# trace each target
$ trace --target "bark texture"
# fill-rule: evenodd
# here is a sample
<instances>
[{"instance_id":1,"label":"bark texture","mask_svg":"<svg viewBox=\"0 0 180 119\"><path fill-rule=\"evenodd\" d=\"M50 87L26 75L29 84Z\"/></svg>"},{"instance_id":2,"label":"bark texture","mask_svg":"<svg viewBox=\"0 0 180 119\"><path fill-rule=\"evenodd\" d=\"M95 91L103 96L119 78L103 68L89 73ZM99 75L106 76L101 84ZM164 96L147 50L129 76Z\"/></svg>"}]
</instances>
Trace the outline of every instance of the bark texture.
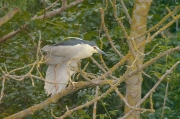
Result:
<instances>
[{"instance_id":1,"label":"bark texture","mask_svg":"<svg viewBox=\"0 0 180 119\"><path fill-rule=\"evenodd\" d=\"M147 19L148 13L152 0L136 0L134 6L132 16L131 26L131 30L130 34L131 40L128 41L130 51L133 54L128 62L129 68L130 68L129 73L133 70L137 69L139 67L143 64L143 57L141 53L144 53L144 50L145 46L140 47L137 51L137 49L138 45L143 42L146 38L147 37L143 36L137 39L132 39L142 34L146 31ZM125 97L128 102L131 106L136 106L136 105L141 99L141 85L143 80L142 75L142 73L138 73L138 74L126 80L126 95ZM127 119L140 119L140 113L139 111L135 111L128 116ZM126 106L125 107L125 114L129 112L130 110L131 109Z\"/></svg>"}]
</instances>

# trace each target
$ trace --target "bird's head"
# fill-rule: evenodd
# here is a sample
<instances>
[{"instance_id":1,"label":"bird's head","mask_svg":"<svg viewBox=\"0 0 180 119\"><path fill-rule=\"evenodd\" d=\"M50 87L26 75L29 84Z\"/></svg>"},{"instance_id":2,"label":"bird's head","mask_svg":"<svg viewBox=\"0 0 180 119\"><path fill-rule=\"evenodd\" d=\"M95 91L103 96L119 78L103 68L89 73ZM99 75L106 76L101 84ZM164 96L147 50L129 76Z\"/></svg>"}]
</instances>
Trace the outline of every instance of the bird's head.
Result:
<instances>
[{"instance_id":1,"label":"bird's head","mask_svg":"<svg viewBox=\"0 0 180 119\"><path fill-rule=\"evenodd\" d=\"M95 53L99 53L106 56L108 55L103 51L96 45L93 46L90 47L92 47L92 51Z\"/></svg>"}]
</instances>

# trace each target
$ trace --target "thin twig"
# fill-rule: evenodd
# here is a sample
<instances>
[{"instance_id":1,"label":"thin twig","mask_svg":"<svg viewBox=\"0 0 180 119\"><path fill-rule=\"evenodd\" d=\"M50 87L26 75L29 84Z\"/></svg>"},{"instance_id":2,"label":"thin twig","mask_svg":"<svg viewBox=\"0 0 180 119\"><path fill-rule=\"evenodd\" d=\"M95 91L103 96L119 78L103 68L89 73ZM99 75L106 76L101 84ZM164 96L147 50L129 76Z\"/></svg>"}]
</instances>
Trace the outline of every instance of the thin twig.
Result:
<instances>
[{"instance_id":1,"label":"thin twig","mask_svg":"<svg viewBox=\"0 0 180 119\"><path fill-rule=\"evenodd\" d=\"M94 102L93 111L93 119L96 119L96 115L97 105L97 101ZM97 98L99 90L99 86L96 86L96 89L95 98Z\"/></svg>"},{"instance_id":2,"label":"thin twig","mask_svg":"<svg viewBox=\"0 0 180 119\"><path fill-rule=\"evenodd\" d=\"M122 99L125 104L126 105L130 108L134 110L141 111L145 111L154 112L154 110L149 109L137 108L130 105L125 98L120 92L117 87L116 87L112 84L104 77L107 81L107 83L108 81L110 85L121 99Z\"/></svg>"},{"instance_id":3,"label":"thin twig","mask_svg":"<svg viewBox=\"0 0 180 119\"><path fill-rule=\"evenodd\" d=\"M102 76L93 80L92 79L93 84L89 82L79 82L75 84L76 89L72 90L73 87L68 87L61 92L60 92L49 98L41 103L28 108L22 111L5 118L5 119L9 119L13 117L16 118L21 118L28 115L33 113L41 109L42 109L52 103L54 103L59 99L66 95L74 92L80 89L87 87L100 85L109 84L106 80L100 80ZM154 58L144 64L138 69L134 70L131 72L127 74L126 73L122 76L120 78L118 81L109 80L112 84L116 84L113 86L118 86L122 81L133 76L134 75L138 73L142 70L149 66L157 60L166 55L176 51L180 51L180 47L175 47L177 48L174 48L164 52L165 53L160 54ZM88 106L92 104L96 101L101 99L106 96L111 92L113 91L113 88L111 88L106 91L106 92L99 96L95 99L91 100L91 101L77 107L71 110L68 111L70 112L66 112L62 117L63 118L69 115L73 112L84 107ZM137 105L138 106L141 104Z\"/></svg>"},{"instance_id":4,"label":"thin twig","mask_svg":"<svg viewBox=\"0 0 180 119\"><path fill-rule=\"evenodd\" d=\"M92 63L96 64L96 66L104 72L106 72L106 71L96 60L92 57L89 58L94 62Z\"/></svg>"},{"instance_id":5,"label":"thin twig","mask_svg":"<svg viewBox=\"0 0 180 119\"><path fill-rule=\"evenodd\" d=\"M71 4L64 6L66 7L62 6L61 8L51 11L47 12L45 16L45 18L51 18L57 15L63 11L69 8L71 8L71 7L76 5L84 1L85 0L75 0L74 2L70 3ZM43 19L44 15L40 15L42 16L37 16L33 18L33 20L38 19Z\"/></svg>"},{"instance_id":6,"label":"thin twig","mask_svg":"<svg viewBox=\"0 0 180 119\"><path fill-rule=\"evenodd\" d=\"M156 24L156 25L149 29L147 31L133 39L137 39L145 35L146 34L151 32L155 30L160 26L170 17L180 9L180 5L178 6L171 12L164 17L163 18L163 19Z\"/></svg>"},{"instance_id":7,"label":"thin twig","mask_svg":"<svg viewBox=\"0 0 180 119\"><path fill-rule=\"evenodd\" d=\"M176 68L176 67L180 62L180 61L179 61L175 63L170 69L165 72L167 73L164 73L159 79L157 83L156 81L156 83L153 87L152 89L151 87L151 90L137 103L136 107L138 107L148 98L151 93L153 93L158 86L165 77L171 73L174 68ZM130 111L123 116L123 117L117 119L124 119L128 116L133 112L134 112L134 110L130 110Z\"/></svg>"},{"instance_id":8,"label":"thin twig","mask_svg":"<svg viewBox=\"0 0 180 119\"><path fill-rule=\"evenodd\" d=\"M126 31L126 30L123 24L119 18L117 16L117 11L116 4L116 0L113 0L113 2L111 2L112 6L113 6L114 16L118 24L122 30L127 40L128 45L129 43L129 48L131 52L133 55L133 57L135 57L135 53L132 47L133 47L131 41L130 42L131 39Z\"/></svg>"},{"instance_id":9,"label":"thin twig","mask_svg":"<svg viewBox=\"0 0 180 119\"><path fill-rule=\"evenodd\" d=\"M105 30L106 36L111 46L117 55L118 54L122 59L123 56L115 47L113 42L108 32L108 30L106 26L105 27L104 15L104 11L101 7L100 10L101 18L101 22L104 32Z\"/></svg>"},{"instance_id":10,"label":"thin twig","mask_svg":"<svg viewBox=\"0 0 180 119\"><path fill-rule=\"evenodd\" d=\"M75 1L71 3L65 7L61 8L63 7L60 8L46 13L45 17L44 18L44 14L40 16L34 15L36 16L33 16L31 20L26 24L21 26L20 28L15 31L13 31L0 38L0 43L2 43L6 41L8 39L14 36L19 33L29 25L30 21L38 19L50 18L55 16L68 9L84 1L85 0L75 0Z\"/></svg>"},{"instance_id":11,"label":"thin twig","mask_svg":"<svg viewBox=\"0 0 180 119\"><path fill-rule=\"evenodd\" d=\"M0 105L2 103L2 99L4 95L4 91L5 81L5 76L2 81L2 85L0 98Z\"/></svg>"},{"instance_id":12,"label":"thin twig","mask_svg":"<svg viewBox=\"0 0 180 119\"><path fill-rule=\"evenodd\" d=\"M154 110L153 105L153 98L152 100L153 91L150 95L150 106L151 110Z\"/></svg>"},{"instance_id":13,"label":"thin twig","mask_svg":"<svg viewBox=\"0 0 180 119\"><path fill-rule=\"evenodd\" d=\"M127 70L121 78L120 76L120 78L114 85L114 87L116 87L122 82L126 79L131 77L132 76L136 74L151 64L161 57L167 55L168 52L169 54L172 50L172 49L165 52L164 53L159 55L145 63L140 67L138 67L138 69L131 71L133 72L128 73L126 72L129 72L130 69ZM64 113L65 114L58 118L62 119L70 115L71 115L71 113L75 111L83 108L92 104L96 101L99 100L107 95L115 89L112 87L110 87L106 92L99 96L95 99L92 100L84 104L79 106ZM139 105L136 105L136 107L140 106L141 102L142 103L141 101L143 101L151 94L147 94L147 97L145 97L138 103ZM178 48L179 51L180 49L180 47L176 47ZM167 75L166 73L165 77ZM126 116L127 118L127 115Z\"/></svg>"},{"instance_id":14,"label":"thin twig","mask_svg":"<svg viewBox=\"0 0 180 119\"><path fill-rule=\"evenodd\" d=\"M45 9L47 11L51 8L58 2L60 1L58 0L57 0Z\"/></svg>"},{"instance_id":15,"label":"thin twig","mask_svg":"<svg viewBox=\"0 0 180 119\"><path fill-rule=\"evenodd\" d=\"M120 0L123 10L127 17L129 22L130 25L131 23L131 18L127 9L125 5L123 0Z\"/></svg>"},{"instance_id":16,"label":"thin twig","mask_svg":"<svg viewBox=\"0 0 180 119\"><path fill-rule=\"evenodd\" d=\"M161 119L163 119L164 115L164 111L166 103L168 93L167 95L168 92L169 82L170 81L167 81L165 94L164 99L162 110L161 117Z\"/></svg>"},{"instance_id":17,"label":"thin twig","mask_svg":"<svg viewBox=\"0 0 180 119\"><path fill-rule=\"evenodd\" d=\"M118 23L118 24L121 28L127 40L131 39L130 38L127 32L126 31L126 30L123 24L119 18L117 17L117 13L116 0L113 0L113 2L111 2L112 6L113 6L114 16L116 20Z\"/></svg>"}]
</instances>

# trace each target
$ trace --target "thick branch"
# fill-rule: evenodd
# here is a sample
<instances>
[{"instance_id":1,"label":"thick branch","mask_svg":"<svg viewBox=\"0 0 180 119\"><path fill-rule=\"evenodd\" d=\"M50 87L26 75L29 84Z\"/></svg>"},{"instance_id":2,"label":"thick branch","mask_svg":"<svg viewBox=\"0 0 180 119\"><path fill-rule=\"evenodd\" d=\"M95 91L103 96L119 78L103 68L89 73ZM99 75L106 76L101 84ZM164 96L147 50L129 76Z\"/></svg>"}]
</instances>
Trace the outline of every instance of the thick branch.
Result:
<instances>
[{"instance_id":1,"label":"thick branch","mask_svg":"<svg viewBox=\"0 0 180 119\"><path fill-rule=\"evenodd\" d=\"M155 33L149 38L148 37L147 41L144 41L139 45L137 47L138 50L141 46L145 46L143 45L145 44L152 41L152 39L164 30L170 26L177 20L180 18L180 15L179 15L175 17L174 18L174 19L167 24ZM124 64L124 62L128 60L128 58L132 55L131 52L127 52L129 53L121 59L117 64L113 66L113 67L109 70L113 72L116 68ZM152 31L156 28L159 27L160 23L164 22L165 18L164 20L162 20L155 26L157 27L152 27L154 28L147 30L149 31L145 33L145 34L148 33L151 31ZM175 9L177 10L172 11L172 13L167 15L166 17L165 15L166 19L170 16L171 16L173 12L174 13L180 8ZM143 34L135 38L136 39L144 35L144 34Z\"/></svg>"},{"instance_id":2,"label":"thick branch","mask_svg":"<svg viewBox=\"0 0 180 119\"><path fill-rule=\"evenodd\" d=\"M127 73L128 71L116 82L113 83L115 83L112 88L112 85L106 92L94 99L88 102L73 109L67 111L64 115L59 118L62 119L70 115L71 115L71 113L75 111L83 108L90 105L106 96L115 89L113 88L116 87L120 84L120 83L129 78L135 75L141 71L142 70L149 66L156 61L162 57L175 51L180 51L180 47L176 47L176 48L171 49L164 52L165 53L160 54L154 58L147 62L137 69L129 73ZM109 83L112 83L110 82L109 81L108 79L108 82Z\"/></svg>"},{"instance_id":3,"label":"thick branch","mask_svg":"<svg viewBox=\"0 0 180 119\"><path fill-rule=\"evenodd\" d=\"M0 18L0 26L5 23L13 17L16 13L20 11L18 8L13 8L11 12L10 10L4 17Z\"/></svg>"},{"instance_id":4,"label":"thick branch","mask_svg":"<svg viewBox=\"0 0 180 119\"><path fill-rule=\"evenodd\" d=\"M40 16L36 16L36 14L32 19L32 20L41 19L50 18L56 16L56 15L61 13L63 11L69 9L67 8L71 8L71 7L76 5L84 1L85 0L75 0L76 1L71 3L71 4L64 6L66 7L63 6L60 8L53 11L47 12L44 16L44 14ZM1 43L14 36L20 32L21 32L22 29L28 26L28 24L23 25L22 27L15 31L13 31L9 33L1 38L0 39L0 43Z\"/></svg>"},{"instance_id":5,"label":"thick branch","mask_svg":"<svg viewBox=\"0 0 180 119\"><path fill-rule=\"evenodd\" d=\"M94 83L94 84L90 82L79 82L74 84L75 88L76 87L73 91L72 89L73 89L72 85L71 85L62 91L49 98L43 102L41 103L26 109L22 111L17 113L5 118L6 119L19 119L31 114L32 114L37 111L42 109L52 103L58 102L57 101L57 100L68 94L72 93L78 90L86 87L90 87L98 85L102 85L107 84L109 83L105 80L91 80L96 83ZM114 83L114 81L112 80L109 81L112 83Z\"/></svg>"},{"instance_id":6,"label":"thick branch","mask_svg":"<svg viewBox=\"0 0 180 119\"><path fill-rule=\"evenodd\" d=\"M41 109L42 109L48 105L52 103L55 103L57 100L66 95L74 92L78 90L86 87L90 87L94 86L107 84L112 83L110 84L115 84L114 87L118 86L121 82L130 77L131 77L147 67L156 61L164 56L168 55L166 54L171 54L171 53L176 51L180 51L180 47L177 47L170 49L160 54L154 58L147 62L137 69L128 74L125 73L118 81L112 80L108 80L108 83L107 80L99 80L95 79L91 81L94 83L88 82L81 82L75 83L76 90L72 90L72 87L69 87L62 91L49 98L45 101L41 103L31 107L22 111L5 118L6 119L18 119L26 116L30 114L32 114L37 111ZM69 115L74 111L80 108L80 109L84 107L92 104L96 101L99 100L104 97L108 94L114 90L114 88L112 87L109 89L104 93L100 96L99 95L96 99L89 101L91 102L85 103L82 107L82 105L78 107L71 110L70 113L65 114L63 117L65 117Z\"/></svg>"},{"instance_id":7,"label":"thick branch","mask_svg":"<svg viewBox=\"0 0 180 119\"><path fill-rule=\"evenodd\" d=\"M149 33L155 30L160 26L170 17L174 14L180 9L180 5L176 7L173 11L168 13L164 18L163 16L163 19L156 24L156 25L149 29L145 32L134 39L137 39L148 33Z\"/></svg>"},{"instance_id":8,"label":"thick branch","mask_svg":"<svg viewBox=\"0 0 180 119\"><path fill-rule=\"evenodd\" d=\"M22 27L15 31L13 31L6 35L1 38L0 39L0 43L2 43L6 41L8 39L14 36L20 32L21 32L21 30L27 27L27 23L26 25L23 25Z\"/></svg>"},{"instance_id":9,"label":"thick branch","mask_svg":"<svg viewBox=\"0 0 180 119\"><path fill-rule=\"evenodd\" d=\"M46 18L50 18L55 16L59 14L63 11L67 10L67 9L72 7L73 6L74 6L84 1L85 0L76 0L68 5L66 5L66 1L63 0L63 4L62 7L53 11L48 12L44 15L38 16L33 18L33 20Z\"/></svg>"},{"instance_id":10,"label":"thick branch","mask_svg":"<svg viewBox=\"0 0 180 119\"><path fill-rule=\"evenodd\" d=\"M151 40L155 37L160 33L166 29L170 26L180 18L180 14L176 16L172 19L174 20L172 20L160 29L151 36L150 39Z\"/></svg>"},{"instance_id":11,"label":"thick branch","mask_svg":"<svg viewBox=\"0 0 180 119\"><path fill-rule=\"evenodd\" d=\"M150 95L151 94L152 94L162 81L165 77L171 73L176 66L177 68L177 66L180 62L179 60L178 62L173 65L170 69L166 71L167 72L160 77L162 78L159 78L158 82L154 85L152 89L142 98L136 106L137 107L139 107ZM130 110L127 114L126 112L126 115L125 115L121 118L118 119L124 119L135 110Z\"/></svg>"}]
</instances>

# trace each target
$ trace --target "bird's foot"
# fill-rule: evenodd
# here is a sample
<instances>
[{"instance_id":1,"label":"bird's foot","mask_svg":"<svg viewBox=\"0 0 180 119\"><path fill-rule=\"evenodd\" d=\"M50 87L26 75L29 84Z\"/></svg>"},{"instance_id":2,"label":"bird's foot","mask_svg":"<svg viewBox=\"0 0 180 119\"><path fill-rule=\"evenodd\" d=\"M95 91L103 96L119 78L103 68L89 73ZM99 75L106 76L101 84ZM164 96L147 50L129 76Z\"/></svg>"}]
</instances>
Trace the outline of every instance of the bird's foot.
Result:
<instances>
[{"instance_id":1,"label":"bird's foot","mask_svg":"<svg viewBox=\"0 0 180 119\"><path fill-rule=\"evenodd\" d=\"M74 82L70 81L69 86L73 85L72 86L73 90L75 89L75 83L76 83L78 82Z\"/></svg>"},{"instance_id":2,"label":"bird's foot","mask_svg":"<svg viewBox=\"0 0 180 119\"><path fill-rule=\"evenodd\" d=\"M88 73L83 71L82 73L84 73L82 74L91 79L93 79L97 78L96 75L92 74L93 73Z\"/></svg>"}]
</instances>

